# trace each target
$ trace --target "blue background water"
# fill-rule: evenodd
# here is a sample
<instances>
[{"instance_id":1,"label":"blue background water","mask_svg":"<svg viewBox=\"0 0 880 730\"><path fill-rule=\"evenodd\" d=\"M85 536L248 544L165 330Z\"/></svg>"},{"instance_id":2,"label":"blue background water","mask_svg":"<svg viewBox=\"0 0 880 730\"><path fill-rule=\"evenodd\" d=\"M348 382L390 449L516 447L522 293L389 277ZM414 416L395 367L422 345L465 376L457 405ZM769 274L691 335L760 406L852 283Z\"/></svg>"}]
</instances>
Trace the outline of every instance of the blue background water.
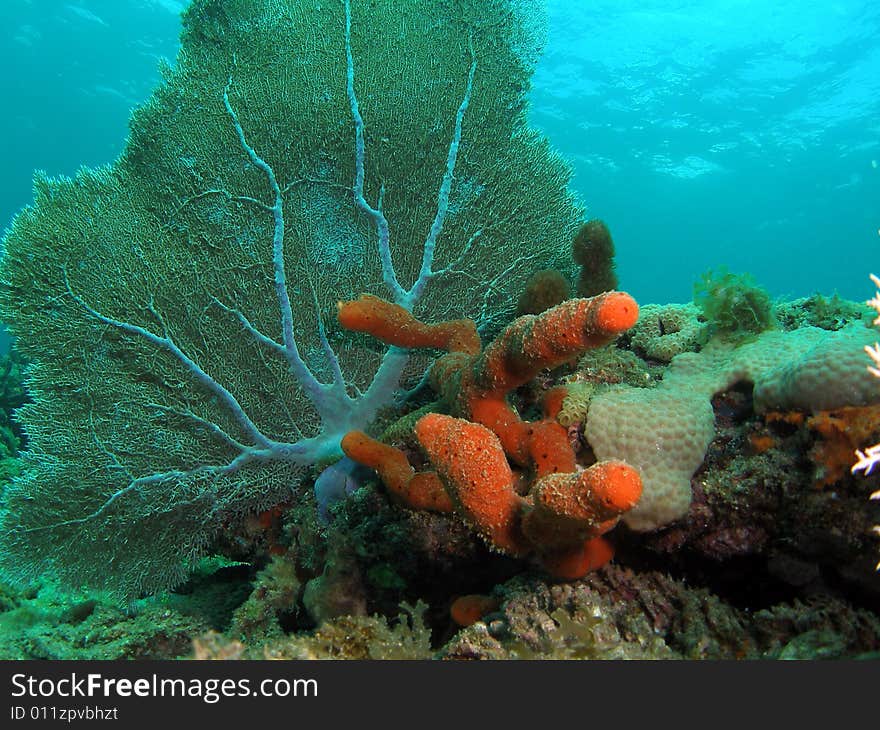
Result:
<instances>
[{"instance_id":1,"label":"blue background water","mask_svg":"<svg viewBox=\"0 0 880 730\"><path fill-rule=\"evenodd\" d=\"M575 167L574 187L588 204L590 216L605 218L616 238L621 285L643 301L688 301L693 281L708 268L725 265L732 271L751 271L774 295L803 296L819 291L864 300L872 291L867 272L880 267L880 43L880 3L873 1L745 0L549 0L550 30L546 52L535 76L532 117ZM51 174L72 174L78 166L109 162L122 150L130 107L144 100L157 80L157 59L176 55L181 0L1 0L0 13L0 97L4 101L0 124L0 221L7 223L15 211L30 200L32 169L43 168Z\"/></svg>"}]
</instances>

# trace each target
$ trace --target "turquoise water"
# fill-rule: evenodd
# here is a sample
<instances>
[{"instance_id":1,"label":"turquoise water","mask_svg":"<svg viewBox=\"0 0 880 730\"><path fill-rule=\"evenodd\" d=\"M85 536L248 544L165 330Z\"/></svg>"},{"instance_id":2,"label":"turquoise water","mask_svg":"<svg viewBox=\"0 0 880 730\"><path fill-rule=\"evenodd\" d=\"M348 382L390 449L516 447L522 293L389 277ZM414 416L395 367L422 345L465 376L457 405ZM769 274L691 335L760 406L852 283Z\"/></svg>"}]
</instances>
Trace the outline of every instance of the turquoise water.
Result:
<instances>
[{"instance_id":1,"label":"turquoise water","mask_svg":"<svg viewBox=\"0 0 880 730\"><path fill-rule=\"evenodd\" d=\"M791 297L836 291L848 298L865 299L871 292L866 273L876 267L880 222L880 62L880 5L862 1L823 3L794 0L769 3L752 0L651 1L647 0L550 0L548 43L534 80L532 117L575 168L574 186L593 215L605 219L616 237L621 285L642 301L687 301L699 273L722 264L734 271L750 271L774 295ZM0 121L4 152L0 191L0 219L4 224L30 199L31 173L36 166L56 175L112 160L123 148L130 108L144 100L157 80L157 59L175 57L181 0L4 0L0 7L3 116Z\"/></svg>"},{"instance_id":2,"label":"turquoise water","mask_svg":"<svg viewBox=\"0 0 880 730\"><path fill-rule=\"evenodd\" d=\"M689 300L691 282L702 270L722 264L739 271L750 270L774 295L803 296L819 291L862 300L872 290L865 273L876 265L880 223L880 58L880 4L860 1L754 0L599 0L587 3L551 1L551 28L547 54L535 77L534 118L576 167L575 185L596 215L609 221L618 243L621 283L643 301Z\"/></svg>"},{"instance_id":3,"label":"turquoise water","mask_svg":"<svg viewBox=\"0 0 880 730\"><path fill-rule=\"evenodd\" d=\"M863 302L871 293L878 229L878 11L872 4L550 2L545 53L538 61L528 114L573 168L572 188L616 241L621 294L608 267L612 245L566 193L567 170L519 114L530 71L534 0L195 0L178 69L131 124L131 141L119 165L83 171L76 178L35 178L38 206L17 219L0 260L0 318L20 337L19 347L0 357L0 658L351 657L875 658L880 650L876 533L880 522L878 473L872 470L880 440L879 381L868 371L878 333L865 304L807 295L832 292ZM6 225L30 201L33 168L68 176L119 158L132 114L158 83L161 58L174 59L184 0L1 0L3 183L0 216ZM535 318L512 319L517 311L539 312L570 295L573 276L579 297ZM695 306L651 302L686 302L703 281Z\"/></svg>"}]
</instances>

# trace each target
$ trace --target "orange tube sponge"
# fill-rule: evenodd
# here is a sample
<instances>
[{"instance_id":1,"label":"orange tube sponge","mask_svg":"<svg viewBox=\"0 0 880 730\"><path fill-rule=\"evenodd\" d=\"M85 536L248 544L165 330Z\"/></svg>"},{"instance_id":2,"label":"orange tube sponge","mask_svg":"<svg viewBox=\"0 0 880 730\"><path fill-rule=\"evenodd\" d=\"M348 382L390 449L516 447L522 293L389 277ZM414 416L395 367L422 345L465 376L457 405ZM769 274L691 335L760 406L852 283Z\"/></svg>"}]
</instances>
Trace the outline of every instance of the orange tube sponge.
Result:
<instances>
[{"instance_id":1,"label":"orange tube sponge","mask_svg":"<svg viewBox=\"0 0 880 730\"><path fill-rule=\"evenodd\" d=\"M498 609L500 604L499 600L490 596L478 594L471 594L458 597L450 606L450 616L457 625L463 627L469 626L482 619L485 615Z\"/></svg>"},{"instance_id":2,"label":"orange tube sponge","mask_svg":"<svg viewBox=\"0 0 880 730\"><path fill-rule=\"evenodd\" d=\"M415 318L409 311L398 305L369 294L362 294L358 300L337 303L339 323L347 330L367 333L387 344L408 348L429 347L475 355L480 351L481 343L474 322L468 319L452 320L435 324L426 324Z\"/></svg>"},{"instance_id":3,"label":"orange tube sponge","mask_svg":"<svg viewBox=\"0 0 880 730\"><path fill-rule=\"evenodd\" d=\"M576 460L566 429L554 420L546 419L529 425L528 432L528 453L537 478L561 472L576 472Z\"/></svg>"},{"instance_id":4,"label":"orange tube sponge","mask_svg":"<svg viewBox=\"0 0 880 730\"><path fill-rule=\"evenodd\" d=\"M464 407L453 409L458 415L463 415L491 430L498 438L507 456L518 466L526 468L529 464L529 443L531 432L531 425L523 421L510 406L504 396L490 397L480 393L475 393L470 389L462 388L462 397L469 396Z\"/></svg>"},{"instance_id":5,"label":"orange tube sponge","mask_svg":"<svg viewBox=\"0 0 880 730\"><path fill-rule=\"evenodd\" d=\"M375 470L388 490L401 502L412 509L423 509L442 512L451 512L453 508L452 502L437 474L433 472L415 473L406 456L400 449L377 441L361 431L350 431L342 439L341 446L344 453L352 460Z\"/></svg>"},{"instance_id":6,"label":"orange tube sponge","mask_svg":"<svg viewBox=\"0 0 880 730\"><path fill-rule=\"evenodd\" d=\"M431 412L418 420L414 428L415 434L438 473L457 510L467 518L490 544L502 551L517 554L525 552L518 526L518 517L523 499L514 491L514 477L501 446L495 434L481 425Z\"/></svg>"},{"instance_id":7,"label":"orange tube sponge","mask_svg":"<svg viewBox=\"0 0 880 730\"><path fill-rule=\"evenodd\" d=\"M552 474L539 479L531 491L533 506L523 517L522 530L526 537L539 550L546 552L577 545L588 539L602 534L612 528L622 514L635 506L641 494L641 477L636 469L620 461L605 461L593 465L582 472Z\"/></svg>"},{"instance_id":8,"label":"orange tube sponge","mask_svg":"<svg viewBox=\"0 0 880 730\"><path fill-rule=\"evenodd\" d=\"M507 393L529 381L545 368L554 368L576 357L586 351L604 344L635 324L638 318L638 306L632 297L622 292L610 292L588 299L575 299L564 302L537 316L524 316L514 321L491 343L487 346L474 364L473 385L481 391Z\"/></svg>"},{"instance_id":9,"label":"orange tube sponge","mask_svg":"<svg viewBox=\"0 0 880 730\"><path fill-rule=\"evenodd\" d=\"M569 394L569 388L565 385L558 385L548 390L543 394L542 405L542 411L545 418L552 419L556 419L562 410L566 398Z\"/></svg>"},{"instance_id":10,"label":"orange tube sponge","mask_svg":"<svg viewBox=\"0 0 880 730\"><path fill-rule=\"evenodd\" d=\"M413 430L436 472L415 473L402 451L376 442L359 431L347 434L342 448L351 459L377 470L391 493L413 508L450 509L463 516L487 542L498 550L517 555L536 553L548 572L561 579L574 579L606 563L614 555L610 544L598 537L615 526L621 514L636 505L641 493L640 473L622 462L601 462L580 473L566 428L556 421L567 390L560 386L545 393L542 421L525 422L506 400L509 392L530 380L545 368L553 368L607 342L636 323L639 307L628 294L610 291L592 298L566 301L537 316L524 316L511 323L482 353L474 322L461 320L428 325L418 321L404 308L368 295L339 305L339 321L348 329L370 333L387 344L405 347L438 347L449 351L430 368L431 384L453 416L431 413L418 420ZM519 496L510 462L523 470L516 474L535 481L526 497Z\"/></svg>"},{"instance_id":11,"label":"orange tube sponge","mask_svg":"<svg viewBox=\"0 0 880 730\"><path fill-rule=\"evenodd\" d=\"M599 569L610 561L614 555L613 547L607 540L601 537L595 537L570 550L544 554L541 555L541 564L548 573L559 580L577 580L591 571Z\"/></svg>"}]
</instances>

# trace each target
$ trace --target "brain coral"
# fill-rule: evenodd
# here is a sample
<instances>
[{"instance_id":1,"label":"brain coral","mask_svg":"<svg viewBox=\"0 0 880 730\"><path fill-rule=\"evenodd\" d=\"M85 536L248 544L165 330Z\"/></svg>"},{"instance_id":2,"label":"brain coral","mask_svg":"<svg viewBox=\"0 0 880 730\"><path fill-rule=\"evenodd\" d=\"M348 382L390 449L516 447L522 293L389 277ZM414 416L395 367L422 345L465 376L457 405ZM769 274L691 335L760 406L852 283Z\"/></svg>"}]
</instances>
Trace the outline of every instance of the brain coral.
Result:
<instances>
[{"instance_id":1,"label":"brain coral","mask_svg":"<svg viewBox=\"0 0 880 730\"><path fill-rule=\"evenodd\" d=\"M686 514L691 498L690 479L702 461L715 431L711 397L740 381L753 382L755 409L760 412L775 408L811 411L880 402L880 390L875 379L868 373L863 348L875 340L875 331L857 322L835 333L810 326L789 332L767 331L745 345L711 341L700 353L684 353L674 357L659 386L651 389L619 386L592 397L584 432L598 459L620 458L638 467L642 472L643 492L640 503L623 518L632 529L646 531L664 526Z\"/></svg>"},{"instance_id":2,"label":"brain coral","mask_svg":"<svg viewBox=\"0 0 880 730\"><path fill-rule=\"evenodd\" d=\"M700 309L693 303L686 304L652 304L641 306L638 323L630 331L631 341L633 349L651 359L669 363L679 353L698 350L709 338L709 325L705 320L700 318Z\"/></svg>"},{"instance_id":3,"label":"brain coral","mask_svg":"<svg viewBox=\"0 0 880 730\"><path fill-rule=\"evenodd\" d=\"M857 324L837 332L817 331L825 334L817 336L816 328L806 328L817 341L805 349L797 358L785 361L767 371L755 387L754 394L756 407L763 412L770 409L817 410L828 410L846 406L865 406L878 400L878 382L866 371L867 360L863 348L872 341L872 333Z\"/></svg>"},{"instance_id":4,"label":"brain coral","mask_svg":"<svg viewBox=\"0 0 880 730\"><path fill-rule=\"evenodd\" d=\"M622 386L605 393L591 404L585 432L597 458L604 461L610 453L640 467L644 487L642 499L623 519L630 528L637 530L650 530L674 520L686 512L690 503L690 478L702 462L703 456L714 435L714 415L710 400L701 394L679 389L656 388L645 389Z\"/></svg>"}]
</instances>

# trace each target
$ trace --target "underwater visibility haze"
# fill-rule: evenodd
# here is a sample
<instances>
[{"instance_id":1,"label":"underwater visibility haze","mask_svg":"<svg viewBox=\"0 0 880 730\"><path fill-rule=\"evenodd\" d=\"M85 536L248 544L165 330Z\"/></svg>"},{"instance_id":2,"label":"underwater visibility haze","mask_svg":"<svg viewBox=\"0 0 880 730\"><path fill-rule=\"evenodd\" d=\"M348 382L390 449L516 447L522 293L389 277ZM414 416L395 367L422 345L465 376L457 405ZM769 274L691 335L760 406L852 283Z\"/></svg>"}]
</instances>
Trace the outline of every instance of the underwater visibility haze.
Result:
<instances>
[{"instance_id":1,"label":"underwater visibility haze","mask_svg":"<svg viewBox=\"0 0 880 730\"><path fill-rule=\"evenodd\" d=\"M546 45L533 77L530 116L574 167L573 187L593 215L609 222L618 240L617 264L630 290L643 302L688 301L694 281L706 270L724 265L735 271L749 271L775 296L840 295L861 301L871 293L865 275L878 244L880 185L880 52L874 43L880 24L880 10L871 2L855 0L834 3L733 1L549 0ZM7 0L0 8L4 38L0 48L10 72L1 79L8 112L0 122L6 143L0 194L0 218L5 223L30 200L33 169L71 175L80 165L106 164L122 151L131 107L144 102L157 79L158 58L175 59L183 0Z\"/></svg>"},{"instance_id":2,"label":"underwater visibility haze","mask_svg":"<svg viewBox=\"0 0 880 730\"><path fill-rule=\"evenodd\" d=\"M868 278L880 239L879 7L860 2L476 0L11 0L2 6L5 160L0 213L7 223L0 262L0 319L10 332L0 367L0 658L873 658L880 649L880 579L875 571L880 414L879 300Z\"/></svg>"}]
</instances>

